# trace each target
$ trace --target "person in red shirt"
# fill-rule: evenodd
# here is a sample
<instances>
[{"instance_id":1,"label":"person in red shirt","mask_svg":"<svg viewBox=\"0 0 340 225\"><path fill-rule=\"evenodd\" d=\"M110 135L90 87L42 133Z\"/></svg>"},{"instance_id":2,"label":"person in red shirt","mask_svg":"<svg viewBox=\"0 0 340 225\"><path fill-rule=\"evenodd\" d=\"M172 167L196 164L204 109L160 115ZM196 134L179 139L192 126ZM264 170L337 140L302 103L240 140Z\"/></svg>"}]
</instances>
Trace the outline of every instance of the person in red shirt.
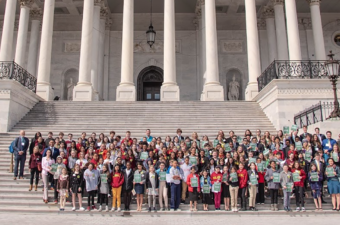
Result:
<instances>
[{"instance_id":1,"label":"person in red shirt","mask_svg":"<svg viewBox=\"0 0 340 225\"><path fill-rule=\"evenodd\" d=\"M192 166L191 168L191 172L187 177L186 184L187 182L189 195L190 205L190 211L197 211L197 207L198 193L200 193L200 179L198 175L196 174L197 168L196 166ZM191 182L193 178L197 180L195 187L192 186L192 182ZM194 202L194 208L192 207L193 205Z\"/></svg>"},{"instance_id":2,"label":"person in red shirt","mask_svg":"<svg viewBox=\"0 0 340 225\"><path fill-rule=\"evenodd\" d=\"M294 180L294 173L298 173L299 175L299 181L294 182L295 191L296 199L296 210L297 212L301 210L303 212L305 212L304 201L304 181L306 178L306 174L304 170L303 169L302 170L298 161L295 161L292 170L293 178ZM301 209L300 207L301 204Z\"/></svg>"},{"instance_id":3,"label":"person in red shirt","mask_svg":"<svg viewBox=\"0 0 340 225\"><path fill-rule=\"evenodd\" d=\"M273 153L275 156L279 151L281 154L281 159L284 160L286 160L284 158L284 154L282 150L280 148L280 144L276 144L275 146L276 148L274 152Z\"/></svg>"},{"instance_id":4,"label":"person in red shirt","mask_svg":"<svg viewBox=\"0 0 340 225\"><path fill-rule=\"evenodd\" d=\"M100 148L96 150L96 153L100 156L105 160L106 158L107 150L106 149L106 145L105 144L101 144Z\"/></svg>"},{"instance_id":5,"label":"person in red shirt","mask_svg":"<svg viewBox=\"0 0 340 225\"><path fill-rule=\"evenodd\" d=\"M290 148L288 152L288 157L292 152L294 156L293 160L295 160L293 161L298 160L298 153L296 149L295 150L295 146L293 142L291 145L290 143Z\"/></svg>"},{"instance_id":6,"label":"person in red shirt","mask_svg":"<svg viewBox=\"0 0 340 225\"><path fill-rule=\"evenodd\" d=\"M73 138L72 140L73 136L70 132L68 135L68 137L69 139L65 141L67 151L70 152L72 141L73 143Z\"/></svg>"},{"instance_id":7,"label":"person in red shirt","mask_svg":"<svg viewBox=\"0 0 340 225\"><path fill-rule=\"evenodd\" d=\"M68 165L68 159L66 155L65 157L65 152L61 151L63 152L60 152L60 156L62 157L62 162L66 167L67 169Z\"/></svg>"},{"instance_id":8,"label":"person in red shirt","mask_svg":"<svg viewBox=\"0 0 340 225\"><path fill-rule=\"evenodd\" d=\"M215 206L215 210L220 210L221 194L221 186L223 175L220 171L220 166L216 166L215 169L215 170L211 175L211 184L213 185L212 192L214 192L214 198ZM219 191L215 191L214 185L218 185L220 186L220 190Z\"/></svg>"},{"instance_id":9,"label":"person in red shirt","mask_svg":"<svg viewBox=\"0 0 340 225\"><path fill-rule=\"evenodd\" d=\"M125 159L127 155L127 151L126 147L124 143L122 143L120 147L121 155L122 160L126 160Z\"/></svg>"},{"instance_id":10,"label":"person in red shirt","mask_svg":"<svg viewBox=\"0 0 340 225\"><path fill-rule=\"evenodd\" d=\"M239 183L239 192L241 199L241 211L246 211L246 203L247 199L246 198L246 194L248 178L248 173L244 167L244 163L240 163L239 166L239 170L237 170L237 172Z\"/></svg>"},{"instance_id":11,"label":"person in red shirt","mask_svg":"<svg viewBox=\"0 0 340 225\"><path fill-rule=\"evenodd\" d=\"M133 140L130 138L131 134L131 133L132 132L128 131L127 130L125 138L121 141L121 145L125 143L126 142L127 142L127 146L129 147L133 144Z\"/></svg>"},{"instance_id":12,"label":"person in red shirt","mask_svg":"<svg viewBox=\"0 0 340 225\"><path fill-rule=\"evenodd\" d=\"M93 164L94 168L95 169L96 169L98 164L99 158L97 153L96 152L93 156L93 157L90 162L91 163Z\"/></svg>"},{"instance_id":13,"label":"person in red shirt","mask_svg":"<svg viewBox=\"0 0 340 225\"><path fill-rule=\"evenodd\" d=\"M292 171L294 164L295 161L294 156L294 152L291 152L287 155L290 157L286 160L285 165L286 163L289 169L289 171Z\"/></svg>"},{"instance_id":14,"label":"person in red shirt","mask_svg":"<svg viewBox=\"0 0 340 225\"><path fill-rule=\"evenodd\" d=\"M261 172L258 171L258 166L256 166L256 170L258 174L258 191L256 199L257 204L264 204L265 200L264 196L265 192L264 186L265 188L265 182L264 177L266 172L265 171L265 166L264 168L263 166L264 170ZM265 162L260 159L262 158L257 158L257 165L261 163L265 164Z\"/></svg>"},{"instance_id":15,"label":"person in red shirt","mask_svg":"<svg viewBox=\"0 0 340 225\"><path fill-rule=\"evenodd\" d=\"M124 176L119 165L117 165L114 167L114 171L111 173L112 179L111 183L112 189L113 198L112 203L112 208L111 212L115 211L115 208L117 204L118 210L119 213L121 210L120 205L121 207L121 194L122 186L124 182Z\"/></svg>"}]
</instances>

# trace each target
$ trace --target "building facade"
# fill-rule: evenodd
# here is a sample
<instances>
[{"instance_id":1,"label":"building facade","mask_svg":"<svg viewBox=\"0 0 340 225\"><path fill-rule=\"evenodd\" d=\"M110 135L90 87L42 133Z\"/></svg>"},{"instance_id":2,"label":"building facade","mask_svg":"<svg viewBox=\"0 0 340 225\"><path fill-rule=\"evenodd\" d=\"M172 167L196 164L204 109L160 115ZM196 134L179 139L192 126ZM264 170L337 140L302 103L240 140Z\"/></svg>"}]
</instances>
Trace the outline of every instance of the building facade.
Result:
<instances>
[{"instance_id":1,"label":"building facade","mask_svg":"<svg viewBox=\"0 0 340 225\"><path fill-rule=\"evenodd\" d=\"M258 93L257 77L275 60L326 60L326 53L332 49L337 59L340 51L340 2L336 0L242 0L86 0L6 0L1 0L0 5L0 12L3 22L0 55L0 61L14 61L38 79L37 94L46 100L51 100L57 95L61 100L90 101L94 100L117 101L144 101L148 100L177 101L196 101L252 100ZM151 18L156 34L155 42L150 48L146 39L146 31L149 27Z\"/></svg>"}]
</instances>

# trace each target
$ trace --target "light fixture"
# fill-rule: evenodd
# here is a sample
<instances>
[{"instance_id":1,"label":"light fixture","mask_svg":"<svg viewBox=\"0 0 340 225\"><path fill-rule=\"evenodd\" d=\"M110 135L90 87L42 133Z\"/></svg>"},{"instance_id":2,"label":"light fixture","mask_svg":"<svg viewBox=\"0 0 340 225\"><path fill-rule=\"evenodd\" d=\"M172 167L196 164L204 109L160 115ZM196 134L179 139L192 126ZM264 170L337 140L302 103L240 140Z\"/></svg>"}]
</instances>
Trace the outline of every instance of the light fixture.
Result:
<instances>
[{"instance_id":1,"label":"light fixture","mask_svg":"<svg viewBox=\"0 0 340 225\"><path fill-rule=\"evenodd\" d=\"M151 8L150 13L150 24L149 28L146 32L147 40L148 45L149 43L150 48L152 47L155 42L156 33L153 28L152 21L152 0L150 0L150 4Z\"/></svg>"},{"instance_id":2,"label":"light fixture","mask_svg":"<svg viewBox=\"0 0 340 225\"><path fill-rule=\"evenodd\" d=\"M340 63L338 60L334 60L334 55L331 50L329 56L328 54L329 59L325 64L327 72L326 71L327 75L331 82L333 87L334 97L334 109L331 113L327 119L335 118L340 117L339 102L337 96L337 83L339 75L339 71Z\"/></svg>"}]
</instances>

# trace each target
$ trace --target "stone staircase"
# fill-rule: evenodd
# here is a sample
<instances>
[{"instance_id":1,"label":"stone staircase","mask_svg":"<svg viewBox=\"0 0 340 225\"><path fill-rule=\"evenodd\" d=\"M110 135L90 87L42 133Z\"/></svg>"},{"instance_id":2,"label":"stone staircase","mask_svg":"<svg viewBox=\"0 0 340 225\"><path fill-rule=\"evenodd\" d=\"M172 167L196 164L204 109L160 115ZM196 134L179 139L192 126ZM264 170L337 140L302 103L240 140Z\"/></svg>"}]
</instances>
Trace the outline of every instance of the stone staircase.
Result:
<instances>
[{"instance_id":1,"label":"stone staircase","mask_svg":"<svg viewBox=\"0 0 340 225\"><path fill-rule=\"evenodd\" d=\"M8 146L18 135L19 130L24 129L27 137L32 138L38 130L46 137L49 130L56 134L62 130L65 134L72 132L75 139L83 131L89 133L94 132L107 134L112 130L123 137L128 129L132 132L132 137L141 138L145 133L145 128L150 128L153 136L159 136L163 138L167 135L175 135L177 128L182 128L184 136L190 136L193 131L197 131L200 137L206 134L211 138L215 137L219 129L223 129L227 135L229 130L234 130L237 135L243 135L245 130L250 129L253 133L258 127L263 131L275 132L274 127L262 111L257 103L251 102L172 102L168 103L160 102L135 102L131 103L111 102L40 102L9 132L0 135L0 211L7 212L24 212L45 213L58 212L59 205L51 203L45 205L42 201L42 181L40 181L38 191L28 191L29 185L29 176L28 166L29 156L27 157L24 180L13 180L13 174L9 172L11 156L8 151ZM265 205L258 205L259 213L274 213L268 210L269 202L268 197ZM306 208L310 210L314 209L313 199L308 198ZM180 206L182 213L190 213L188 204ZM67 203L65 213L71 213L71 203ZM133 210L137 207L133 203L131 213L141 214ZM53 201L53 191L49 191L50 201ZM331 209L331 204L326 204L323 209ZM198 209L202 210L203 206L199 204ZM87 203L87 197L82 202ZM158 213L172 213L159 211ZM249 211L241 213L254 213ZM215 208L211 204L210 209ZM331 202L329 198L325 201ZM207 213L200 211L196 213ZM221 211L216 213L226 213ZM293 198L292 207L294 202Z\"/></svg>"}]
</instances>

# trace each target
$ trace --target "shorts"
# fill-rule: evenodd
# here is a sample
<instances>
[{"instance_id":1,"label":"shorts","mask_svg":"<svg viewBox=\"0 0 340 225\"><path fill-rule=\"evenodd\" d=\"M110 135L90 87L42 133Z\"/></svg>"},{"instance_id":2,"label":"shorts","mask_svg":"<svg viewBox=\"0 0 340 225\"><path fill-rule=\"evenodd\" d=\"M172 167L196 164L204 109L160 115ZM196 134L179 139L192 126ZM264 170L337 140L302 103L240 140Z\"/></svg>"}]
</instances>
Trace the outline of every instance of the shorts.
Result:
<instances>
[{"instance_id":1,"label":"shorts","mask_svg":"<svg viewBox=\"0 0 340 225\"><path fill-rule=\"evenodd\" d=\"M321 197L321 193L320 189L315 189L317 190L312 190L312 195L314 199L316 199L320 197Z\"/></svg>"}]
</instances>

